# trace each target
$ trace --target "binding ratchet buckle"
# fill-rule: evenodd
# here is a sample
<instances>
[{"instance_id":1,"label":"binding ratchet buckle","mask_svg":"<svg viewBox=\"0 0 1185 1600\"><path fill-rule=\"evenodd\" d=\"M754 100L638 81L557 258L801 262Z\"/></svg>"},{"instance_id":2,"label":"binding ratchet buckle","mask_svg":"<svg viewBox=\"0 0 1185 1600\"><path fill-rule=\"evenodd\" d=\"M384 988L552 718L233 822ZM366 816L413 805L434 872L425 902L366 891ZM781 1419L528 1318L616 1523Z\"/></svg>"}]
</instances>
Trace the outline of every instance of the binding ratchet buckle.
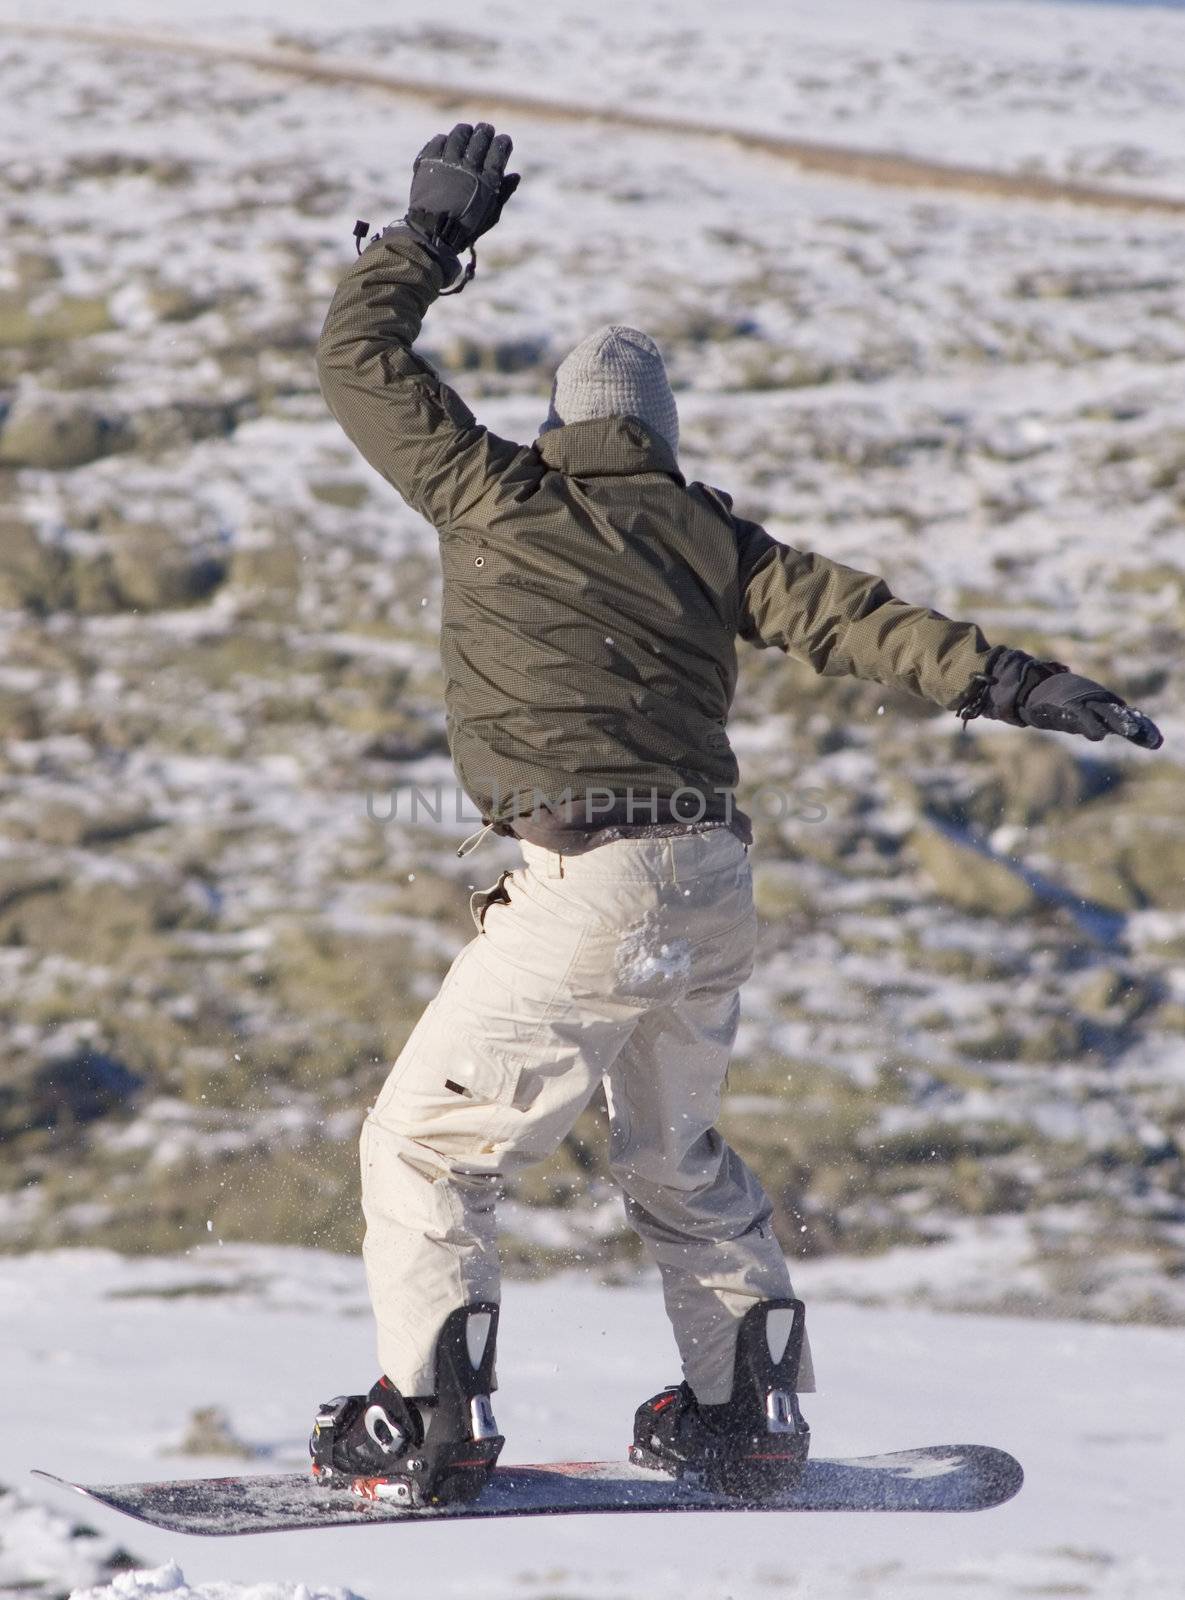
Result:
<instances>
[{"instance_id":1,"label":"binding ratchet buckle","mask_svg":"<svg viewBox=\"0 0 1185 1600\"><path fill-rule=\"evenodd\" d=\"M360 1419L370 1440L391 1462L366 1475L353 1475L334 1467L334 1443L359 1422L360 1397L337 1397L320 1408L310 1441L313 1475L349 1488L359 1498L414 1508L473 1499L489 1477L503 1445L491 1405L498 1310L496 1304L479 1303L457 1309L445 1320L437 1342L435 1395L409 1400L410 1412L423 1418L423 1429L413 1419L411 1436L397 1425L381 1404L370 1404Z\"/></svg>"}]
</instances>

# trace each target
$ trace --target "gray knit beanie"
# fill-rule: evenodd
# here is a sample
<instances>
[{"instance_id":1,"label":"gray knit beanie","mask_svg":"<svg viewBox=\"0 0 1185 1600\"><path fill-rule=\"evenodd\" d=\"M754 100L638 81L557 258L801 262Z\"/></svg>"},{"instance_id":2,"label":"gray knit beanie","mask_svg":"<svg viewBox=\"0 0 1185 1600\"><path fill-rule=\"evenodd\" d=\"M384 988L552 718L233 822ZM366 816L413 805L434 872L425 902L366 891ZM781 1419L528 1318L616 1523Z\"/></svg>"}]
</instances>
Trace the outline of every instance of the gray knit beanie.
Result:
<instances>
[{"instance_id":1,"label":"gray knit beanie","mask_svg":"<svg viewBox=\"0 0 1185 1600\"><path fill-rule=\"evenodd\" d=\"M575 347L563 360L555 375L549 412L541 432L576 422L630 415L641 420L668 443L673 453L677 453L679 433L677 408L658 346L646 334L629 327L613 325L603 327Z\"/></svg>"}]
</instances>

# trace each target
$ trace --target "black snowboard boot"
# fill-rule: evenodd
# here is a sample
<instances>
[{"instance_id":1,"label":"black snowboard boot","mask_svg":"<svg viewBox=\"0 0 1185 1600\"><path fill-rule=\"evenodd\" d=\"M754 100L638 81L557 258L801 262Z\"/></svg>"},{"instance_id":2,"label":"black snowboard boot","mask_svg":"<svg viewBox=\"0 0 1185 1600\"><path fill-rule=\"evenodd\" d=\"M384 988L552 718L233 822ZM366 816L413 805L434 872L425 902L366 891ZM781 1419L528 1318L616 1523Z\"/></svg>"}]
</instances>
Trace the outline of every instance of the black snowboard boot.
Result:
<instances>
[{"instance_id":1,"label":"black snowboard boot","mask_svg":"<svg viewBox=\"0 0 1185 1600\"><path fill-rule=\"evenodd\" d=\"M799 1409L796 1392L805 1323L805 1308L799 1300L781 1299L757 1304L744 1316L739 1327L731 1398L723 1404L700 1405L687 1383L665 1390L638 1408L629 1458L633 1464L665 1472L691 1485L753 1502L772 1499L798 1486L809 1451L810 1431Z\"/></svg>"},{"instance_id":2,"label":"black snowboard boot","mask_svg":"<svg viewBox=\"0 0 1185 1600\"><path fill-rule=\"evenodd\" d=\"M474 1499L493 1470L504 1441L498 1433L488 1396L492 1386L498 1312L496 1305L480 1303L458 1309L446 1319L437 1342L435 1395L406 1398L383 1376L366 1395L340 1396L320 1407L310 1440L313 1476L330 1487L347 1487L364 1498L387 1500L415 1507Z\"/></svg>"}]
</instances>

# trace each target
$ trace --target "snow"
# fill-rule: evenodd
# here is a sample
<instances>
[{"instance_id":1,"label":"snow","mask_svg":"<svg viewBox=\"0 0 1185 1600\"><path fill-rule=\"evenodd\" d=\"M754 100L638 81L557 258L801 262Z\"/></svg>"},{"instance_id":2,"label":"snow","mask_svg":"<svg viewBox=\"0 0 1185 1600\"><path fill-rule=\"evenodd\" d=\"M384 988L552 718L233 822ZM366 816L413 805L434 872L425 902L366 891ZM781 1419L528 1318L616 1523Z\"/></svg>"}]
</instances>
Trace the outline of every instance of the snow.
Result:
<instances>
[{"instance_id":1,"label":"snow","mask_svg":"<svg viewBox=\"0 0 1185 1600\"><path fill-rule=\"evenodd\" d=\"M369 0L337 4L329 17L318 0L251 0L234 7L207 6L198 20L179 0L116 0L103 9L102 22L183 31L240 44L319 47L340 58L423 82L525 91L550 100L688 116L722 126L1099 181L1149 191L1182 191L1185 174L1179 131L1185 100L1181 19L1168 10L1119 4L1082 7L1008 0L832 0L824 7L794 0L772 7L763 0L731 0L726 31L714 0L654 0L646 7L591 8L582 0L555 0L544 9L528 0L506 4L493 19L483 0L453 0L446 17L406 0L393 15ZM78 0L39 0L38 21L95 24L94 9Z\"/></svg>"},{"instance_id":2,"label":"snow","mask_svg":"<svg viewBox=\"0 0 1185 1600\"><path fill-rule=\"evenodd\" d=\"M102 1582L120 1562L118 1544L64 1514L69 1508L18 1490L0 1491L0 1594L24 1594L27 1583L51 1576L58 1584L83 1585Z\"/></svg>"},{"instance_id":3,"label":"snow","mask_svg":"<svg viewBox=\"0 0 1185 1600\"><path fill-rule=\"evenodd\" d=\"M621 938L617 949L616 966L618 982L627 989L648 984L662 987L687 977L691 970L691 946L688 940L681 938L662 941L654 928L643 925Z\"/></svg>"},{"instance_id":4,"label":"snow","mask_svg":"<svg viewBox=\"0 0 1185 1600\"><path fill-rule=\"evenodd\" d=\"M262 1583L245 1586L217 1581L190 1586L176 1562L170 1562L158 1568L127 1572L116 1577L110 1585L74 1591L73 1600L143 1600L147 1596L170 1595L175 1600L357 1600L350 1591L337 1587L331 1589L311 1588L305 1583Z\"/></svg>"},{"instance_id":5,"label":"snow","mask_svg":"<svg viewBox=\"0 0 1185 1600\"><path fill-rule=\"evenodd\" d=\"M819 1600L853 1600L874 1593L909 1600L955 1591L988 1596L1063 1592L1106 1600L1164 1600L1180 1594L1179 1483L1185 1423L1172 1400L1181 1383L1180 1337L1168 1330L945 1314L901 1305L910 1274L889 1258L845 1269L850 1282L883 1291L883 1306L854 1305L829 1298L844 1267L800 1268L795 1286L806 1296L822 1388L809 1407L817 1453L848 1454L970 1440L1006 1447L1026 1466L1027 1484L1017 1499L989 1514L949 1517L815 1515L808 1523L771 1517L590 1518L464 1526L312 1532L232 1540L180 1539L88 1504L86 1521L131 1550L152 1578L119 1575L102 1600L157 1593L211 1600L312 1600L346 1592L381 1600L396 1591L433 1596L574 1600L719 1600L772 1591ZM225 1473L243 1463L171 1454L194 1409L220 1404L265 1471L302 1468L306 1425L320 1399L373 1379L372 1336L360 1264L312 1251L206 1245L179 1257L127 1260L105 1252L60 1252L0 1261L0 1333L6 1354L6 1427L0 1439L0 1478L59 1515L73 1502L26 1474L30 1465L96 1482ZM674 1375L674 1351L656 1279L610 1288L577 1274L505 1287L497 1416L508 1436L507 1461L621 1457L635 1404ZM968 1276L1011 1270L1002 1252L968 1248ZM11 1537L0 1498L0 1541Z\"/></svg>"}]
</instances>

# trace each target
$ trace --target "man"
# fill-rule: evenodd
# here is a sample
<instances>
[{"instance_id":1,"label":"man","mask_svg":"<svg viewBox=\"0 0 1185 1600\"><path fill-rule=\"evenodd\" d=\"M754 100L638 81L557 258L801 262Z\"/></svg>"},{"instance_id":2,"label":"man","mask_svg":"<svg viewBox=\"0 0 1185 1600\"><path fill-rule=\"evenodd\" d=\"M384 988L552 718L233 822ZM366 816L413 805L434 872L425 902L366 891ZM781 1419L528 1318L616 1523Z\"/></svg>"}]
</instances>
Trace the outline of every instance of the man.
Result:
<instances>
[{"instance_id":1,"label":"man","mask_svg":"<svg viewBox=\"0 0 1185 1600\"><path fill-rule=\"evenodd\" d=\"M337 288L319 345L318 368L328 407L365 457L439 532L443 570L442 642L450 748L463 786L490 827L521 840L525 865L473 900L477 931L415 1029L366 1120L362 1142L365 1256L384 1375L367 1396L341 1397L322 1410L312 1444L319 1476L370 1476L413 1504L477 1493L501 1446L489 1407L499 1287L494 1208L503 1175L553 1152L602 1082L610 1110L610 1162L632 1223L658 1263L685 1379L638 1411L633 1459L749 1495L787 1485L801 1471L809 1436L795 1393L814 1389L809 1348L762 1186L714 1129L755 937L746 819L732 804L738 770L724 729L736 680L736 638L781 649L828 675L853 674L909 691L954 712L1099 738L1113 732L1155 749L1156 727L1101 686L1018 650L990 646L977 627L895 599L881 579L783 545L732 512L729 496L680 475L677 408L656 346L629 327L602 328L560 364L541 437L526 447L490 434L412 348L429 305L473 276L473 242L496 222L519 177L504 172L512 142L483 123L433 138L415 163L407 218L374 238Z\"/></svg>"}]
</instances>

